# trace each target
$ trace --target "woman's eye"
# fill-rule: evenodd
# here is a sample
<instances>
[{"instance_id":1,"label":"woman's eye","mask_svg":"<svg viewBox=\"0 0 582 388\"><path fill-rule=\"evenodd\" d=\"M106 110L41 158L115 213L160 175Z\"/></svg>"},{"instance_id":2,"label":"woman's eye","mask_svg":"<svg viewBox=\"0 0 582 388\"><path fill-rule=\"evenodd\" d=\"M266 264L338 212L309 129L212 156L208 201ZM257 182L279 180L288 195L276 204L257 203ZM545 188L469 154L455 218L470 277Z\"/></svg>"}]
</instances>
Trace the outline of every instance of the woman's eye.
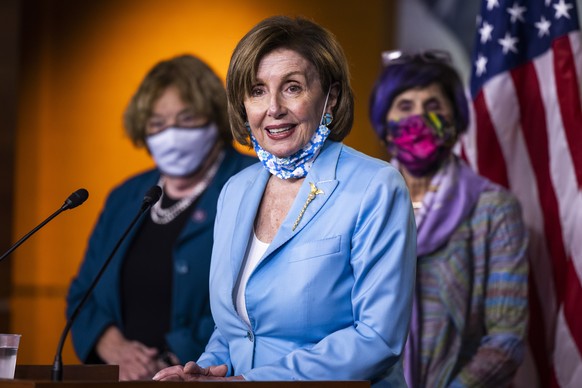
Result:
<instances>
[{"instance_id":1,"label":"woman's eye","mask_svg":"<svg viewBox=\"0 0 582 388\"><path fill-rule=\"evenodd\" d=\"M413 104L407 101L402 101L397 104L397 109L402 112L410 112L413 108Z\"/></svg>"},{"instance_id":2,"label":"woman's eye","mask_svg":"<svg viewBox=\"0 0 582 388\"><path fill-rule=\"evenodd\" d=\"M187 115L189 116L184 116L180 117L176 120L179 126L183 126L186 124L190 124L195 121L195 116L191 115Z\"/></svg>"},{"instance_id":3,"label":"woman's eye","mask_svg":"<svg viewBox=\"0 0 582 388\"><path fill-rule=\"evenodd\" d=\"M155 121L151 121L147 123L147 126L152 129L158 129L163 127L164 125L164 123L163 122Z\"/></svg>"},{"instance_id":4,"label":"woman's eye","mask_svg":"<svg viewBox=\"0 0 582 388\"><path fill-rule=\"evenodd\" d=\"M258 97L262 95L263 93L263 92L262 88L256 87L255 87L251 89L250 96L253 97Z\"/></svg>"},{"instance_id":5,"label":"woman's eye","mask_svg":"<svg viewBox=\"0 0 582 388\"><path fill-rule=\"evenodd\" d=\"M298 85L290 85L288 88L289 92L294 93L300 92L303 89Z\"/></svg>"},{"instance_id":6,"label":"woman's eye","mask_svg":"<svg viewBox=\"0 0 582 388\"><path fill-rule=\"evenodd\" d=\"M430 101L432 102L428 102L425 106L425 110L428 111L440 111L441 109L441 104L437 101Z\"/></svg>"}]
</instances>

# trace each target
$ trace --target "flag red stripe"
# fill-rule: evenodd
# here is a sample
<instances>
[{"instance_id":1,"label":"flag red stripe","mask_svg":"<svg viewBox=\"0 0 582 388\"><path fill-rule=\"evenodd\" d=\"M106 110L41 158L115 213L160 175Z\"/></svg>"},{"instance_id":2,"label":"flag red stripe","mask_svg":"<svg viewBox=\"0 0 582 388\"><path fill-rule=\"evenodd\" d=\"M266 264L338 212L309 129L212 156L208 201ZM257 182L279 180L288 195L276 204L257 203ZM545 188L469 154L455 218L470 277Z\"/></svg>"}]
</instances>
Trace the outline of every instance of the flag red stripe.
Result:
<instances>
[{"instance_id":1,"label":"flag red stripe","mask_svg":"<svg viewBox=\"0 0 582 388\"><path fill-rule=\"evenodd\" d=\"M577 187L582 189L582 131L580 127L582 120L582 104L580 98L579 82L576 71L576 65L569 36L565 35L553 41L553 62L557 93L564 129L577 182ZM566 269L566 279L564 301L564 316L579 354L582 354L582 288L578 274L574 265L573 258L569 257Z\"/></svg>"},{"instance_id":2,"label":"flag red stripe","mask_svg":"<svg viewBox=\"0 0 582 388\"><path fill-rule=\"evenodd\" d=\"M582 188L582 131L579 124L582 123L582 107L574 57L568 34L554 40L552 44L554 55L554 64L557 94L565 132L576 176L578 188Z\"/></svg>"},{"instance_id":3,"label":"flag red stripe","mask_svg":"<svg viewBox=\"0 0 582 388\"><path fill-rule=\"evenodd\" d=\"M582 288L575 268L571 257L567 265L567 286L565 287L564 306L564 315L572 336L580 354L582 354Z\"/></svg>"},{"instance_id":4,"label":"flag red stripe","mask_svg":"<svg viewBox=\"0 0 582 388\"><path fill-rule=\"evenodd\" d=\"M475 114L477 130L476 132L477 154L477 162L478 170L480 174L507 188L509 187L509 181L504 158L498 140L485 100L482 88L474 100Z\"/></svg>"},{"instance_id":5,"label":"flag red stripe","mask_svg":"<svg viewBox=\"0 0 582 388\"><path fill-rule=\"evenodd\" d=\"M528 112L520 116L522 131L533 169L535 173L540 202L544 217L543 222L546 241L553 263L557 300L562 301L564 296L566 256L563 244L562 231L559 216L559 209L556 195L553 189L550 170L550 161L548 145L548 138L546 124L546 116L534 64L530 62L516 68L510 72L513 80L520 107L520 112Z\"/></svg>"},{"instance_id":6,"label":"flag red stripe","mask_svg":"<svg viewBox=\"0 0 582 388\"><path fill-rule=\"evenodd\" d=\"M544 322L543 313L540 304L540 299L535 284L532 273L529 274L529 288L528 292L529 308L529 323L528 340L533 358L535 363L538 376L541 386L545 387L550 385L551 377L553 372L550 367L551 363L551 351L547 348L545 339L546 335L546 329Z\"/></svg>"},{"instance_id":7,"label":"flag red stripe","mask_svg":"<svg viewBox=\"0 0 582 388\"><path fill-rule=\"evenodd\" d=\"M514 83L520 112L528 112L520 115L520 122L524 139L535 175L543 217L545 237L552 262L555 285L564 285L565 254L562 243L562 236L557 199L552 185L549 168L549 152L545 110L542 100L536 72L533 63L528 63L510 72ZM555 381L555 372L552 367L550 377L552 386L559 386ZM556 291L556 296L559 304L562 299L563 291L559 287ZM539 337L532 342L534 343L545 337ZM531 268L533 272L537 268Z\"/></svg>"}]
</instances>

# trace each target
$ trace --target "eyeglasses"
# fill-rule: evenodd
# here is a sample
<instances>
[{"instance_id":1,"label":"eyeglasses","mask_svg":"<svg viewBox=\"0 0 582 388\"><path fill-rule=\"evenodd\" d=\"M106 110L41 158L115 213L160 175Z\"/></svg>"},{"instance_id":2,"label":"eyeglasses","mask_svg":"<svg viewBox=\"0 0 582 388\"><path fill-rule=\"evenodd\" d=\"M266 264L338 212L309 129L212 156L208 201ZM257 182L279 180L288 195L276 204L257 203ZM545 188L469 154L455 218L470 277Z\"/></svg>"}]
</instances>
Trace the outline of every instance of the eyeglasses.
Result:
<instances>
[{"instance_id":1,"label":"eyeglasses","mask_svg":"<svg viewBox=\"0 0 582 388\"><path fill-rule=\"evenodd\" d=\"M205 126L208 122L208 119L203 116L196 114L189 110L185 110L172 117L154 113L148 120L146 123L146 133L150 135L158 133L169 127L188 128L196 128Z\"/></svg>"},{"instance_id":2,"label":"eyeglasses","mask_svg":"<svg viewBox=\"0 0 582 388\"><path fill-rule=\"evenodd\" d=\"M407 63L415 60L419 60L426 63L437 63L452 64L452 58L449 52L444 50L432 49L434 50L428 50L415 53L406 53L399 50L385 51L381 53L381 57L383 66L389 66L395 64Z\"/></svg>"}]
</instances>

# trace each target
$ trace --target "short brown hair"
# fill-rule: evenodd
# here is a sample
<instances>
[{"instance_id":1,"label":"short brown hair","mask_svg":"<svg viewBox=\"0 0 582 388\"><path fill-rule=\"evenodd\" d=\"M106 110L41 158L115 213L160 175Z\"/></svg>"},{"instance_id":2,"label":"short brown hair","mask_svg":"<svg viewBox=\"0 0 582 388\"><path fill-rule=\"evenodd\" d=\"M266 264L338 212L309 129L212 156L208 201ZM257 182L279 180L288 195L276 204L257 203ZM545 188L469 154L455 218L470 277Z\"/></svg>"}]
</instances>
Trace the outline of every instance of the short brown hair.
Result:
<instances>
[{"instance_id":1,"label":"short brown hair","mask_svg":"<svg viewBox=\"0 0 582 388\"><path fill-rule=\"evenodd\" d=\"M275 16L263 20L250 30L241 40L236 47L231 58L227 75L228 112L234 138L243 145L250 145L249 141L248 132L245 126L246 116L244 105L244 98L250 94L252 86L255 82L258 66L263 57L274 50L280 48L285 48L295 51L313 64L317 71L322 87L325 93L333 84L337 84L339 90L338 101L333 110L333 121L330 125L330 140L342 141L351 130L354 114L354 101L350 81L348 62L342 48L333 34L314 22L303 18L292 18L284 16Z\"/></svg>"},{"instance_id":2,"label":"short brown hair","mask_svg":"<svg viewBox=\"0 0 582 388\"><path fill-rule=\"evenodd\" d=\"M217 125L220 134L227 144L232 141L232 135L230 131L228 120L226 94L222 81L206 63L191 55L181 55L158 63L148 72L130 101L123 118L126 133L136 147L145 147L146 129L147 121L151 117L153 104L168 87L175 86L179 90L182 100L196 113L204 116Z\"/></svg>"}]
</instances>

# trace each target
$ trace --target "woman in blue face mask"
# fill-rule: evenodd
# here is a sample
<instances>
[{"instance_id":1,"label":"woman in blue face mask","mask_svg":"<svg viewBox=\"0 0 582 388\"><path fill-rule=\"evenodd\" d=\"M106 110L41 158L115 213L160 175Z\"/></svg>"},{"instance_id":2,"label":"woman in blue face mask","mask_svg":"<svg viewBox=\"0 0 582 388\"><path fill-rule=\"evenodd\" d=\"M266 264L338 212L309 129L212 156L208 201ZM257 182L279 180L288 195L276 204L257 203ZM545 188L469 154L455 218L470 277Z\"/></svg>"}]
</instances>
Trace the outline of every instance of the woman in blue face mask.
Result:
<instances>
[{"instance_id":1,"label":"woman in blue face mask","mask_svg":"<svg viewBox=\"0 0 582 388\"><path fill-rule=\"evenodd\" d=\"M410 313L415 261L415 228L407 190L400 174L386 162L367 156L341 143L353 124L353 99L347 62L342 49L332 34L312 21L282 17L267 18L249 31L236 47L231 58L227 79L231 123L236 140L254 148L261 162L234 176L223 189L219 203L210 278L211 305L216 328L203 354L194 362L165 369L155 376L155 380L254 380L258 381L297 380L371 380L376 387L395 387L404 385L400 356L406 337Z\"/></svg>"},{"instance_id":2,"label":"woman in blue face mask","mask_svg":"<svg viewBox=\"0 0 582 388\"><path fill-rule=\"evenodd\" d=\"M158 63L145 77L129 104L124 117L126 133L137 147L146 147L156 164L155 168L130 178L112 191L91 236L84 260L70 288L67 312L71 313L119 239L137 212L144 194L150 187L156 184L163 188L163 196L142 219L127 243L123 244L72 327L72 339L78 357L85 363L106 363L119 365L121 380L149 379L161 368L197 357L201 354L214 326L210 311L208 291L208 279L216 204L222 186L233 175L257 160L237 153L231 146L232 140L226 110L226 94L221 81L207 65L193 56L185 55Z\"/></svg>"},{"instance_id":3,"label":"woman in blue face mask","mask_svg":"<svg viewBox=\"0 0 582 388\"><path fill-rule=\"evenodd\" d=\"M527 286L528 268L526 256L527 237L517 200L504 189L477 175L452 152L453 145L468 125L469 115L463 85L451 64L448 52L430 51L412 55L395 52L383 53L384 65L372 92L370 103L370 119L377 134L405 179L410 192L418 231L416 286L410 332L405 351L404 363L407 382L410 387L480 386L496 387L509 385L524 356L527 315Z\"/></svg>"}]
</instances>

